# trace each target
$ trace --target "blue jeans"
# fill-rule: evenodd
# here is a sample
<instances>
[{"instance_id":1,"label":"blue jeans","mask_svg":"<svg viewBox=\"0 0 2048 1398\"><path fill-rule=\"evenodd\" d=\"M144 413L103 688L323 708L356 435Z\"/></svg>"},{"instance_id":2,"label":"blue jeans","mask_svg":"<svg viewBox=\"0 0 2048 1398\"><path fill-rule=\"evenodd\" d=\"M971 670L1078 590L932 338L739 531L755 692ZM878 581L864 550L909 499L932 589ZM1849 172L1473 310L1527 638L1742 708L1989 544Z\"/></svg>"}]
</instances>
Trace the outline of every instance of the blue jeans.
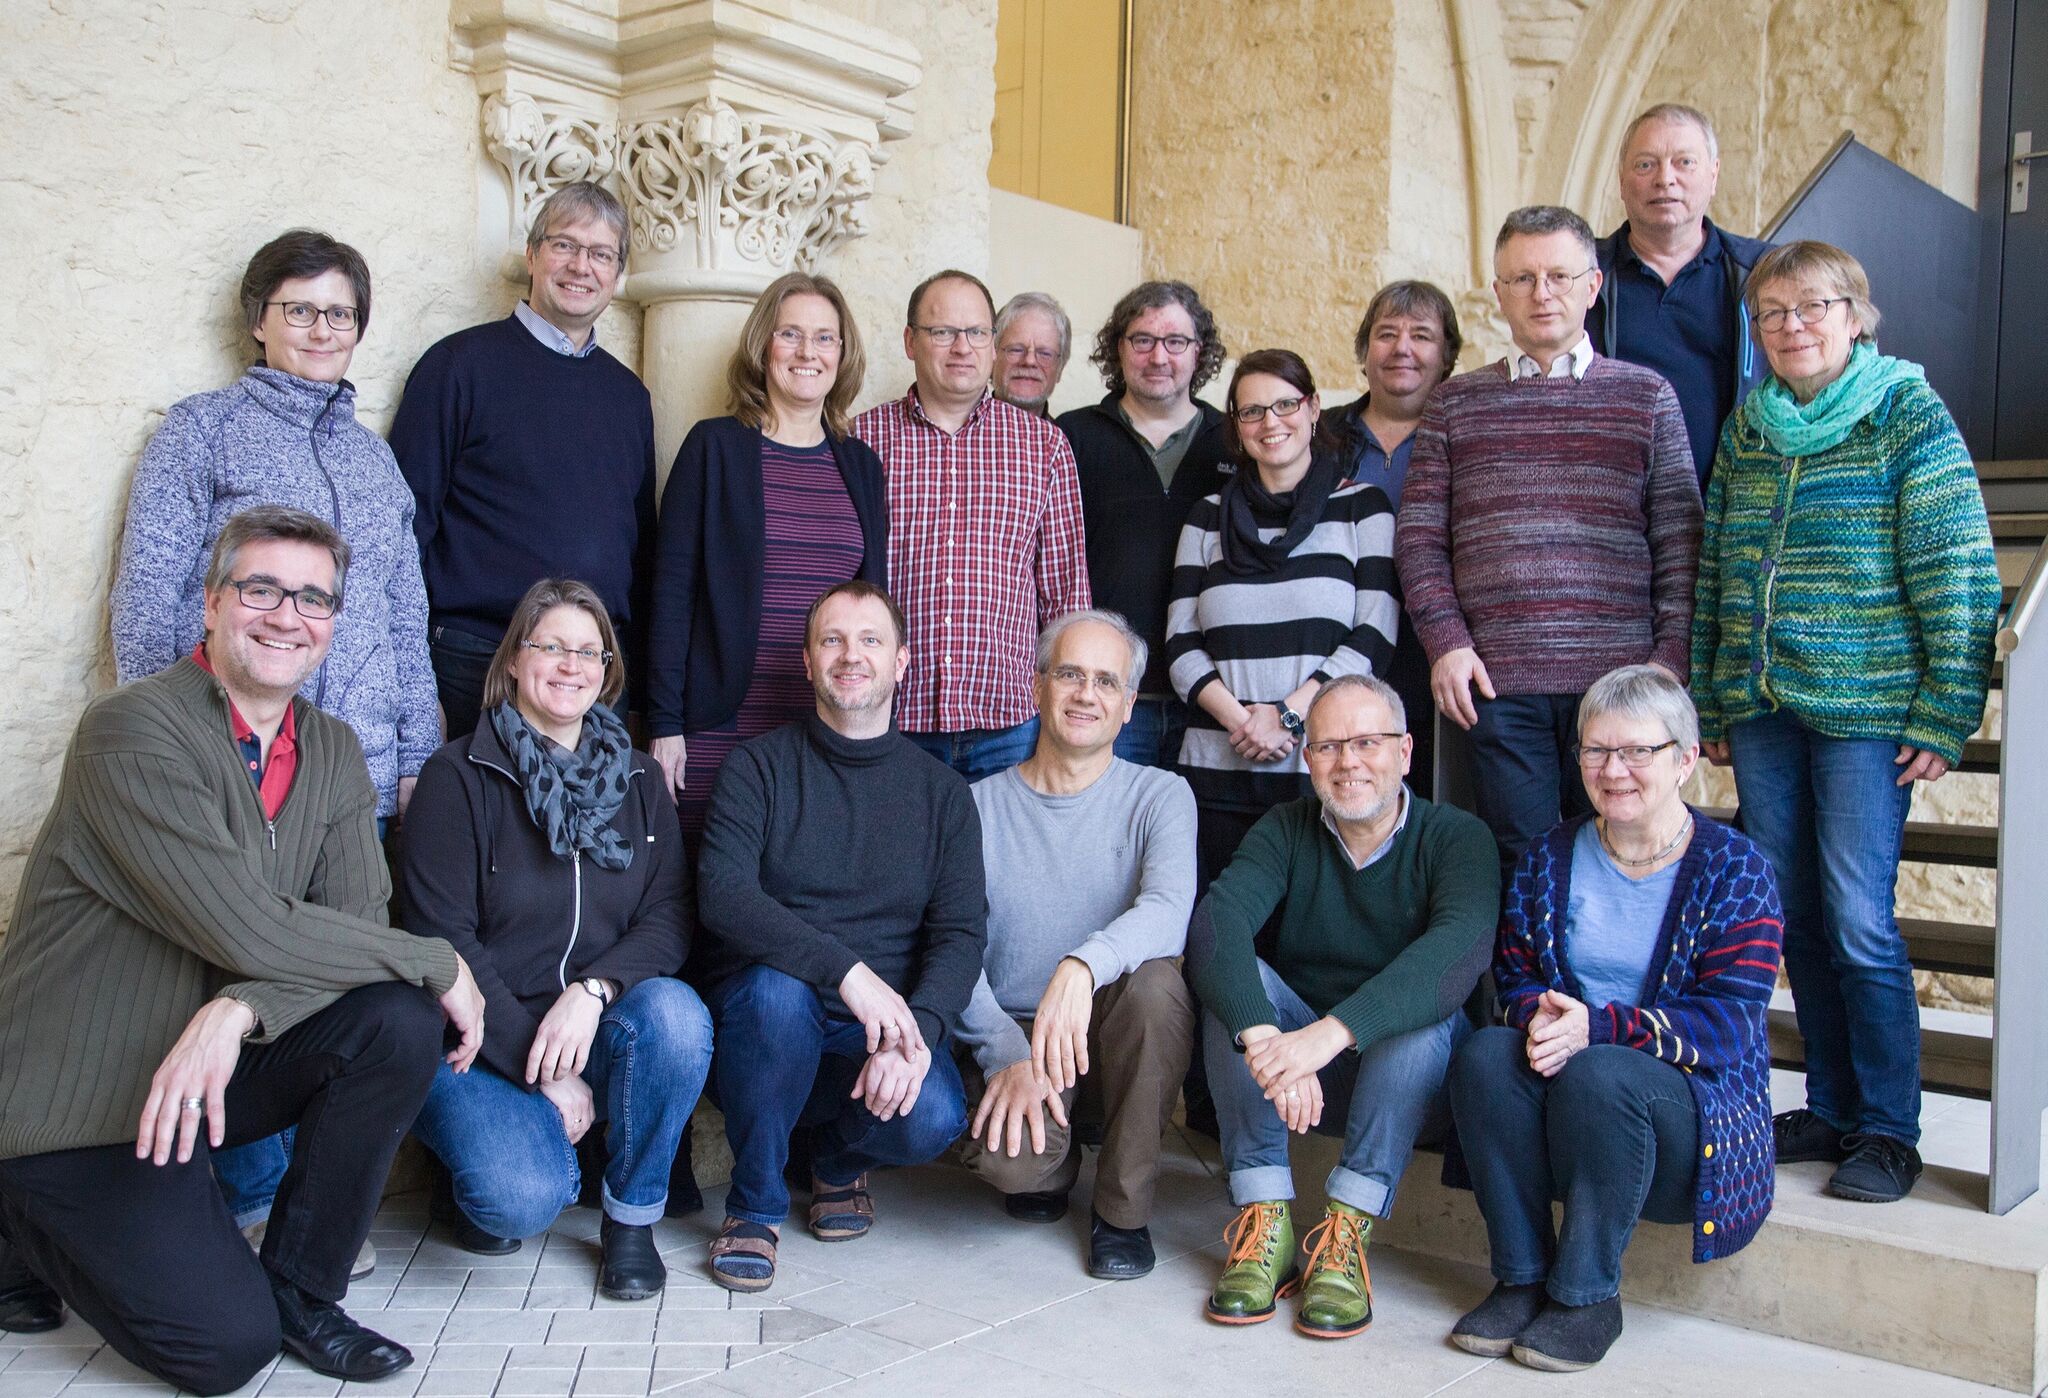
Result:
<instances>
[{"instance_id":1,"label":"blue jeans","mask_svg":"<svg viewBox=\"0 0 2048 1398\"><path fill-rule=\"evenodd\" d=\"M1907 949L1894 915L1894 892L1912 788L1897 786L1896 741L1828 738L1782 711L1734 725L1728 734L1745 829L1774 866L1784 911L1784 961L1805 1046L1807 1107L1839 1129L1881 1135L1912 1145L1919 1139L1920 1043L1918 1008Z\"/></svg>"},{"instance_id":2,"label":"blue jeans","mask_svg":"<svg viewBox=\"0 0 2048 1398\"><path fill-rule=\"evenodd\" d=\"M687 1121L701 1092L712 1057L711 1017L696 992L681 980L656 976L633 987L603 1013L582 1077L592 1089L598 1118L605 1123L606 1170L602 1188L603 1212L620 1224L647 1225L663 1217L671 1166ZM442 1063L413 1130L450 1172L457 1206L481 1230L503 1237L524 1238L543 1232L578 1195L580 1180L576 1152L553 1103L479 1063L460 1075Z\"/></svg>"},{"instance_id":3,"label":"blue jeans","mask_svg":"<svg viewBox=\"0 0 2048 1398\"><path fill-rule=\"evenodd\" d=\"M1570 1057L1557 1075L1546 1080L1527 1066L1524 1032L1495 1025L1476 1031L1452 1059L1448 1087L1459 1139L1487 1228L1493 1276L1507 1285L1547 1284L1547 1293L1562 1305L1582 1306L1618 1295L1622 1255L1639 1219L1672 1224L1692 1222L1698 1111L1683 1071L1634 1048L1595 1044ZM1564 1203L1562 1230L1553 1229L1552 1200Z\"/></svg>"},{"instance_id":4,"label":"blue jeans","mask_svg":"<svg viewBox=\"0 0 2048 1398\"><path fill-rule=\"evenodd\" d=\"M1438 1023L1379 1041L1360 1052L1342 1052L1318 1073L1326 1105L1317 1133L1335 1136L1341 1123L1343 1148L1325 1186L1328 1197L1377 1217L1386 1217L1416 1141L1427 1124L1444 1121L1443 1079L1455 1047L1471 1029L1460 1010ZM1209 1087L1215 1103L1233 1205L1294 1198L1287 1128L1272 1103L1265 1100L1230 1032L1212 1013L1205 1012L1202 1033ZM1281 1032L1299 1030L1321 1018L1261 959L1257 964Z\"/></svg>"},{"instance_id":5,"label":"blue jeans","mask_svg":"<svg viewBox=\"0 0 2048 1398\"><path fill-rule=\"evenodd\" d=\"M1177 759L1186 725L1186 707L1179 701L1171 698L1141 699L1135 702L1131 718L1118 735L1113 745L1113 755L1130 762L1171 771L1176 769Z\"/></svg>"},{"instance_id":6,"label":"blue jeans","mask_svg":"<svg viewBox=\"0 0 2048 1398\"><path fill-rule=\"evenodd\" d=\"M849 1093L867 1056L864 1027L857 1021L828 1011L818 990L802 980L758 964L725 979L710 992L719 1041L714 1084L735 1161L725 1211L732 1218L772 1226L781 1224L789 1210L789 1191L783 1176L792 1132L799 1124L815 1128L814 1174L821 1183L838 1189L873 1167L927 1163L939 1156L967 1127L963 1084L945 1036L929 1044L931 1064L912 1110L884 1123Z\"/></svg>"},{"instance_id":7,"label":"blue jeans","mask_svg":"<svg viewBox=\"0 0 2048 1398\"><path fill-rule=\"evenodd\" d=\"M1035 716L1017 725L999 729L974 729L951 733L907 732L903 735L920 748L948 765L970 782L1007 770L1033 755L1039 730L1039 719Z\"/></svg>"},{"instance_id":8,"label":"blue jeans","mask_svg":"<svg viewBox=\"0 0 2048 1398\"><path fill-rule=\"evenodd\" d=\"M1491 700L1474 694L1477 720L1470 732L1477 813L1493 834L1501 854L1504 885L1523 849L1562 820L1590 810L1578 764L1570 750L1576 742L1576 713L1581 695L1509 695Z\"/></svg>"},{"instance_id":9,"label":"blue jeans","mask_svg":"<svg viewBox=\"0 0 2048 1398\"><path fill-rule=\"evenodd\" d=\"M236 1147L211 1152L213 1171L238 1229L268 1219L273 1200L290 1161L296 1128L287 1128L284 1132Z\"/></svg>"}]
</instances>

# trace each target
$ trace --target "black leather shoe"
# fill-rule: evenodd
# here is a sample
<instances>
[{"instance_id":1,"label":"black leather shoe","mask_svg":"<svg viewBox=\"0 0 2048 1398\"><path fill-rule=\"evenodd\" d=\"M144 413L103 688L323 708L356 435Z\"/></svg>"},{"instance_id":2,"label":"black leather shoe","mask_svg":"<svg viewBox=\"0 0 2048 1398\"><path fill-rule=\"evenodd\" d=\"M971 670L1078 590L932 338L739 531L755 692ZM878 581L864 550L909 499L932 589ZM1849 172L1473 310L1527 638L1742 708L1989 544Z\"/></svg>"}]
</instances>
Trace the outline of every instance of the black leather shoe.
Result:
<instances>
[{"instance_id":1,"label":"black leather shoe","mask_svg":"<svg viewBox=\"0 0 2048 1398\"><path fill-rule=\"evenodd\" d=\"M56 1292L34 1275L9 1247L0 1243L0 1330L21 1334L46 1332L56 1329L63 1323L63 1304Z\"/></svg>"},{"instance_id":2,"label":"black leather shoe","mask_svg":"<svg viewBox=\"0 0 2048 1398\"><path fill-rule=\"evenodd\" d=\"M1023 1221L1038 1223L1053 1223L1063 1218L1069 1210L1069 1195L1064 1192L1022 1192L1004 1195L1004 1210L1013 1218Z\"/></svg>"},{"instance_id":3,"label":"black leather shoe","mask_svg":"<svg viewBox=\"0 0 2048 1398\"><path fill-rule=\"evenodd\" d=\"M1915 1148L1895 1139L1868 1133L1853 1133L1844 1137L1845 1158L1826 1185L1830 1194L1862 1202L1895 1202L1909 1193L1922 1173L1922 1159Z\"/></svg>"},{"instance_id":4,"label":"black leather shoe","mask_svg":"<svg viewBox=\"0 0 2048 1398\"><path fill-rule=\"evenodd\" d=\"M602 1261L598 1285L598 1291L609 1299L631 1301L657 1295L665 1287L667 1271L653 1238L651 1225L626 1225L607 1216L602 1219L600 1239Z\"/></svg>"},{"instance_id":5,"label":"black leather shoe","mask_svg":"<svg viewBox=\"0 0 2048 1398\"><path fill-rule=\"evenodd\" d=\"M278 1308L284 1349L324 1376L362 1383L384 1378L412 1364L413 1356L407 1348L359 1324L333 1303L319 1300L292 1284L274 1276L270 1279Z\"/></svg>"},{"instance_id":6,"label":"black leather shoe","mask_svg":"<svg viewBox=\"0 0 2048 1398\"><path fill-rule=\"evenodd\" d=\"M436 1169L434 1190L430 1198L430 1216L433 1221L446 1224L456 1245L466 1251L480 1256L503 1256L518 1252L523 1244L519 1239L501 1237L487 1232L472 1222L454 1201L451 1179L445 1170Z\"/></svg>"},{"instance_id":7,"label":"black leather shoe","mask_svg":"<svg viewBox=\"0 0 2048 1398\"><path fill-rule=\"evenodd\" d=\"M1779 1164L1819 1161L1838 1163L1845 1158L1844 1133L1808 1109L1799 1108L1776 1114L1772 1119L1775 1153Z\"/></svg>"},{"instance_id":8,"label":"black leather shoe","mask_svg":"<svg viewBox=\"0 0 2048 1398\"><path fill-rule=\"evenodd\" d=\"M1099 1215L1091 1212L1091 1233L1087 1272L1093 1277L1109 1280L1135 1279L1147 1275L1155 1266L1155 1254L1148 1228L1123 1229L1110 1224Z\"/></svg>"}]
</instances>

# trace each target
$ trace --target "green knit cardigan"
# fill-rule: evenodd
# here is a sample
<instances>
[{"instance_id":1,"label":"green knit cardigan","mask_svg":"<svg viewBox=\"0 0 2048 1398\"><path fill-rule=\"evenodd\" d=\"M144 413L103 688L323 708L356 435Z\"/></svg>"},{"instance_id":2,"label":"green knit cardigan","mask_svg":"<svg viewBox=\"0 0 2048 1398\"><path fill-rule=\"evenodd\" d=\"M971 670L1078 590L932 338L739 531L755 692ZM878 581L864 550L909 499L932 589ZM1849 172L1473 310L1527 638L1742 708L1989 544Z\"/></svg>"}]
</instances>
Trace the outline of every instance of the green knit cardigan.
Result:
<instances>
[{"instance_id":1,"label":"green knit cardigan","mask_svg":"<svg viewBox=\"0 0 2048 1398\"><path fill-rule=\"evenodd\" d=\"M1938 394L1921 379L1896 384L1842 442L1814 456L1786 458L1776 453L1740 405L1724 425L1708 490L1692 637L1692 683L1704 740L1722 740L1730 726L1783 708L1828 737L1883 739L1931 750L1954 764L1981 721L2001 593L1989 528L1970 454Z\"/></svg>"}]
</instances>

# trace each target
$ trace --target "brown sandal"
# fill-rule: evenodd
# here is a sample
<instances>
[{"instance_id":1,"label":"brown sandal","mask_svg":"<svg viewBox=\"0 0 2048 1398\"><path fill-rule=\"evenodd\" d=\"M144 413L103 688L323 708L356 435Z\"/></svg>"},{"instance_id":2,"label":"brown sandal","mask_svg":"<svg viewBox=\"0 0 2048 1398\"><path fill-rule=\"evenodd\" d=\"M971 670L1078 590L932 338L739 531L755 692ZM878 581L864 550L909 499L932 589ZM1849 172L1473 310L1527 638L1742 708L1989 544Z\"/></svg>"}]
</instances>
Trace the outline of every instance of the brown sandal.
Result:
<instances>
[{"instance_id":1,"label":"brown sandal","mask_svg":"<svg viewBox=\"0 0 2048 1398\"><path fill-rule=\"evenodd\" d=\"M775 1230L767 1226L727 1217L719 1234L709 1243L709 1269L714 1282L734 1292L752 1293L767 1290L774 1280L778 1235Z\"/></svg>"},{"instance_id":2,"label":"brown sandal","mask_svg":"<svg viewBox=\"0 0 2048 1398\"><path fill-rule=\"evenodd\" d=\"M874 1206L867 1185L867 1175L863 1173L847 1186L831 1187L812 1175L812 1198L808 1218L809 1231L820 1241L842 1241L861 1237L871 1228L874 1220Z\"/></svg>"}]
</instances>

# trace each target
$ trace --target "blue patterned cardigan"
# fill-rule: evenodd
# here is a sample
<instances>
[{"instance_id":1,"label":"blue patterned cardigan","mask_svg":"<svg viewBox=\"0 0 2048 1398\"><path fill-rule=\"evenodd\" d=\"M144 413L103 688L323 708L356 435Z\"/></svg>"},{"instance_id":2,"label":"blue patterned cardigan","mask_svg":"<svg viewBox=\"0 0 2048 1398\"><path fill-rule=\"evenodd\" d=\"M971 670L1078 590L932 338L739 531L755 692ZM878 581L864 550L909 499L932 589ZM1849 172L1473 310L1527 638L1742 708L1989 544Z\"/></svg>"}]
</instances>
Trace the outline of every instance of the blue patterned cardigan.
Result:
<instances>
[{"instance_id":1,"label":"blue patterned cardigan","mask_svg":"<svg viewBox=\"0 0 2048 1398\"><path fill-rule=\"evenodd\" d=\"M1589 1005L1589 1042L1640 1049L1685 1071L1698 1112L1700 1155L1694 1204L1693 1259L1698 1263L1734 1253L1750 1241L1772 1207L1775 1175L1766 1012L1780 961L1783 920L1774 874L1765 856L1748 837L1695 811L1695 833L1681 864L1651 966L1655 989L1647 1005ZM1525 1030L1543 992L1552 988L1585 1001L1564 945L1573 843L1583 818L1562 823L1528 848L1517 863L1505 901L1493 968L1505 1024Z\"/></svg>"}]
</instances>

